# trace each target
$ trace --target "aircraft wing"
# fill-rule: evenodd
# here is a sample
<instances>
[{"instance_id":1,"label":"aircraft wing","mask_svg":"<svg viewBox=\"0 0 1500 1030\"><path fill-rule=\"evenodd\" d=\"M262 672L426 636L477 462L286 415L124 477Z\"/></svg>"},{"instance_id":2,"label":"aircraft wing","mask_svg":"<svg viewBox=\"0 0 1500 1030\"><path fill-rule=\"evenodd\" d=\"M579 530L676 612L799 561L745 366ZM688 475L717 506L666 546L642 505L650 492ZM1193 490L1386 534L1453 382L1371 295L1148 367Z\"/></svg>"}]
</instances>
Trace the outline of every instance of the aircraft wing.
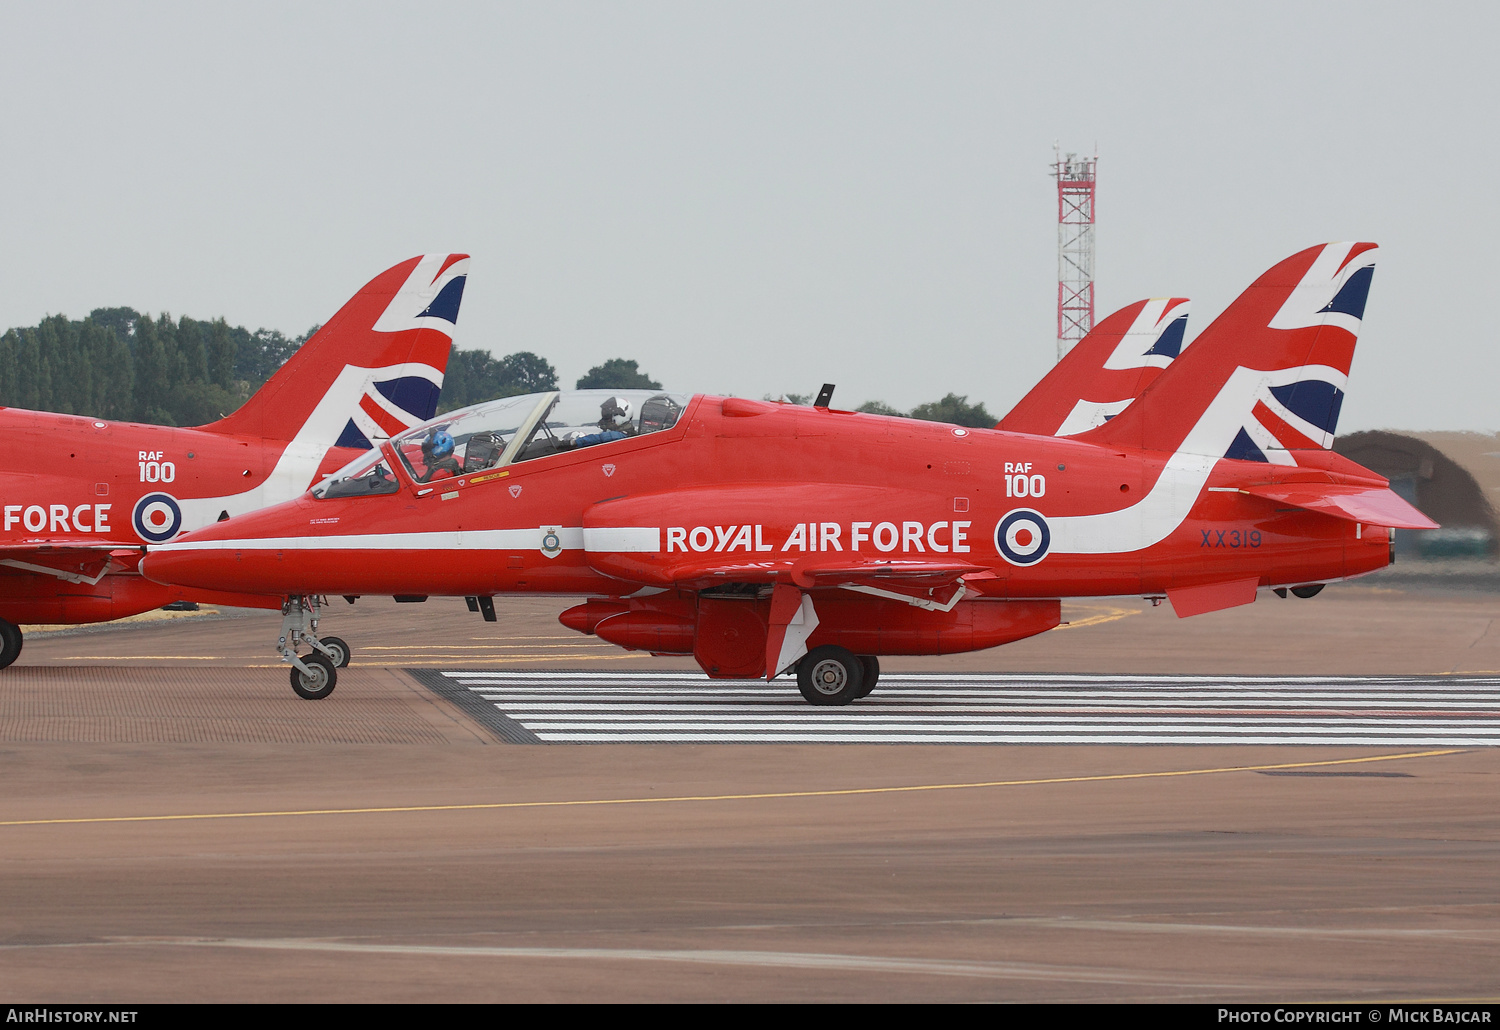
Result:
<instances>
[{"instance_id":1,"label":"aircraft wing","mask_svg":"<svg viewBox=\"0 0 1500 1030\"><path fill-rule=\"evenodd\" d=\"M823 561L801 557L733 560L720 555L686 556L665 567L634 565L623 555L595 556L591 563L598 570L625 579L681 589L703 590L727 583L787 583L804 589L821 588L843 588L902 600L925 607L935 598L944 603L964 580L994 579L994 573L985 567L966 562L889 559L873 556L863 559L841 553Z\"/></svg>"},{"instance_id":2,"label":"aircraft wing","mask_svg":"<svg viewBox=\"0 0 1500 1030\"><path fill-rule=\"evenodd\" d=\"M1439 525L1388 488L1349 484L1317 484L1303 483L1245 487L1243 493L1351 521L1399 529L1439 529Z\"/></svg>"},{"instance_id":3,"label":"aircraft wing","mask_svg":"<svg viewBox=\"0 0 1500 1030\"><path fill-rule=\"evenodd\" d=\"M944 562L870 559L864 560L849 560L828 564L801 561L793 566L791 574L793 581L802 586L829 586L847 583L898 583L908 586L940 586L954 583L965 576L992 575L987 569L965 562Z\"/></svg>"},{"instance_id":4,"label":"aircraft wing","mask_svg":"<svg viewBox=\"0 0 1500 1030\"><path fill-rule=\"evenodd\" d=\"M72 583L97 584L104 575L133 567L143 553L141 548L122 548L117 544L110 544L68 540L58 540L45 543L33 542L0 544L0 565L38 574L53 576Z\"/></svg>"},{"instance_id":5,"label":"aircraft wing","mask_svg":"<svg viewBox=\"0 0 1500 1030\"><path fill-rule=\"evenodd\" d=\"M931 610L949 611L966 594L966 582L995 578L995 574L987 568L960 562L952 563L870 559L862 562L844 562L830 565L810 564L792 569L792 582L801 587L839 588L905 602L914 606Z\"/></svg>"}]
</instances>

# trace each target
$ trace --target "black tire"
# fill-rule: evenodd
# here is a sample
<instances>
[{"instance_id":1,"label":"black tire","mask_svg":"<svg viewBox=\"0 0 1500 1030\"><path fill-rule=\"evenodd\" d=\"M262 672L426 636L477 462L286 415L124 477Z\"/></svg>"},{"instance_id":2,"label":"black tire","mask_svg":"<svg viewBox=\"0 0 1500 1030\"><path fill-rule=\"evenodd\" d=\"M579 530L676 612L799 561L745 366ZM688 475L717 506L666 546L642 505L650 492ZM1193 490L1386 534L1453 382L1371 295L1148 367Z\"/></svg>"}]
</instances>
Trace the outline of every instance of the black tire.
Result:
<instances>
[{"instance_id":1,"label":"black tire","mask_svg":"<svg viewBox=\"0 0 1500 1030\"><path fill-rule=\"evenodd\" d=\"M1315 596L1323 590L1325 584L1310 584L1291 588L1292 594L1299 598L1307 599Z\"/></svg>"},{"instance_id":2,"label":"black tire","mask_svg":"<svg viewBox=\"0 0 1500 1030\"><path fill-rule=\"evenodd\" d=\"M876 655L859 656L863 666L863 682L858 697L862 698L867 696L872 692L878 681L880 673L880 664Z\"/></svg>"},{"instance_id":3,"label":"black tire","mask_svg":"<svg viewBox=\"0 0 1500 1030\"><path fill-rule=\"evenodd\" d=\"M337 671L327 657L318 652L300 656L301 660L313 670L312 678L294 665L290 671L290 680L293 691L300 697L307 700L320 700L332 693L337 683Z\"/></svg>"},{"instance_id":4,"label":"black tire","mask_svg":"<svg viewBox=\"0 0 1500 1030\"><path fill-rule=\"evenodd\" d=\"M6 620L0 619L0 668L5 668L14 663L21 653L23 642L23 635L18 627Z\"/></svg>"},{"instance_id":5,"label":"black tire","mask_svg":"<svg viewBox=\"0 0 1500 1030\"><path fill-rule=\"evenodd\" d=\"M861 696L865 669L863 660L845 648L834 645L823 645L812 650L798 663L797 674L799 689L805 700L814 705L825 706L847 705Z\"/></svg>"},{"instance_id":6,"label":"black tire","mask_svg":"<svg viewBox=\"0 0 1500 1030\"><path fill-rule=\"evenodd\" d=\"M352 652L350 646L341 638L335 636L319 637L319 642L333 651L339 656L333 663L336 668L346 668L349 664Z\"/></svg>"}]
</instances>

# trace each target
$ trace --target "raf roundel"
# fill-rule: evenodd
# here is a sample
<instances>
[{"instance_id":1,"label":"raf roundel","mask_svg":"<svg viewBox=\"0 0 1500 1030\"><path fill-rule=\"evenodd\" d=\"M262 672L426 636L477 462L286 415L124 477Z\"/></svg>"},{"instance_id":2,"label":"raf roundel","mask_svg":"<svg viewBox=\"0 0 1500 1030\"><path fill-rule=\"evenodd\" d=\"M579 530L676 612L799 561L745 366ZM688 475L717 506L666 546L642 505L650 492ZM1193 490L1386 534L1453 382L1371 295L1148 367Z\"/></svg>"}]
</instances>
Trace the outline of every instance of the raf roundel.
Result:
<instances>
[{"instance_id":1,"label":"raf roundel","mask_svg":"<svg viewBox=\"0 0 1500 1030\"><path fill-rule=\"evenodd\" d=\"M132 515L134 529L141 538L152 543L166 542L182 528L182 513L177 500L169 494L157 492L148 494L140 498L134 508Z\"/></svg>"},{"instance_id":2,"label":"raf roundel","mask_svg":"<svg viewBox=\"0 0 1500 1030\"><path fill-rule=\"evenodd\" d=\"M1028 566L1036 563L1046 556L1051 542L1051 533L1045 518L1039 512L1029 509L1014 509L999 520L995 532L995 541L997 549L1003 558L1013 565Z\"/></svg>"}]
</instances>

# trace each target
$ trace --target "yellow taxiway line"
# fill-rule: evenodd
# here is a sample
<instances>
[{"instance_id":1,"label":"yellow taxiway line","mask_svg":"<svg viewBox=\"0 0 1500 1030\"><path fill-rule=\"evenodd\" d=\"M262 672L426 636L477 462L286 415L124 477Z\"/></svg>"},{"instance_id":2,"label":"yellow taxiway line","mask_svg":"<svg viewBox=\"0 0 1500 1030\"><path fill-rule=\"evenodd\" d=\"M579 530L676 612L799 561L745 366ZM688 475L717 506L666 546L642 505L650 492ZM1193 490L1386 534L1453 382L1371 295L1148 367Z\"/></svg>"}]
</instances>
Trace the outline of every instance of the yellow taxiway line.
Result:
<instances>
[{"instance_id":1,"label":"yellow taxiway line","mask_svg":"<svg viewBox=\"0 0 1500 1030\"><path fill-rule=\"evenodd\" d=\"M1463 753L1464 749L1453 748L1339 759L1212 768L976 782L736 794L562 800L296 810L10 820L0 821L0 827L82 824L133 823L315 816L439 812L666 804L836 797L1135 780L1352 765L1444 756Z\"/></svg>"},{"instance_id":2,"label":"yellow taxiway line","mask_svg":"<svg viewBox=\"0 0 1500 1030\"><path fill-rule=\"evenodd\" d=\"M1097 611L1101 613L1061 623L1051 629L1059 630L1088 627L1119 620L1129 617L1143 614L1144 609L1125 608L1091 605L1076 606L1085 611Z\"/></svg>"}]
</instances>

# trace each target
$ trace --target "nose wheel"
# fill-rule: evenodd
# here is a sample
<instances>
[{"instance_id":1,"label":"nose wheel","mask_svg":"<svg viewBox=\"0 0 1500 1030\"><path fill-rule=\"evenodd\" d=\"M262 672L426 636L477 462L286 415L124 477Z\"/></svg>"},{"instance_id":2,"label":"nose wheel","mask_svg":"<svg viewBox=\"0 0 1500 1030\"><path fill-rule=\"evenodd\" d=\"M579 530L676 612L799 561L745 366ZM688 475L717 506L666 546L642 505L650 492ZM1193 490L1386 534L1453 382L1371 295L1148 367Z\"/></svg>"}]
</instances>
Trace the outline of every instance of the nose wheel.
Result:
<instances>
[{"instance_id":1,"label":"nose wheel","mask_svg":"<svg viewBox=\"0 0 1500 1030\"><path fill-rule=\"evenodd\" d=\"M341 638L334 636L319 637L319 641L323 646L326 655L335 667L340 669L348 667L351 655L350 646Z\"/></svg>"},{"instance_id":2,"label":"nose wheel","mask_svg":"<svg viewBox=\"0 0 1500 1030\"><path fill-rule=\"evenodd\" d=\"M286 597L283 606L283 628L276 647L283 661L291 665L290 678L292 689L299 697L309 700L320 700L332 693L337 681L337 670L348 666L352 650L346 641L335 636L321 637L317 636L318 612L323 600L314 596ZM297 654L300 643L308 645L310 652L304 655Z\"/></svg>"},{"instance_id":3,"label":"nose wheel","mask_svg":"<svg viewBox=\"0 0 1500 1030\"><path fill-rule=\"evenodd\" d=\"M293 691L301 698L309 700L317 700L327 697L334 690L337 680L337 670L325 655L313 653L300 658L301 667L294 666L290 671L290 680Z\"/></svg>"}]
</instances>

